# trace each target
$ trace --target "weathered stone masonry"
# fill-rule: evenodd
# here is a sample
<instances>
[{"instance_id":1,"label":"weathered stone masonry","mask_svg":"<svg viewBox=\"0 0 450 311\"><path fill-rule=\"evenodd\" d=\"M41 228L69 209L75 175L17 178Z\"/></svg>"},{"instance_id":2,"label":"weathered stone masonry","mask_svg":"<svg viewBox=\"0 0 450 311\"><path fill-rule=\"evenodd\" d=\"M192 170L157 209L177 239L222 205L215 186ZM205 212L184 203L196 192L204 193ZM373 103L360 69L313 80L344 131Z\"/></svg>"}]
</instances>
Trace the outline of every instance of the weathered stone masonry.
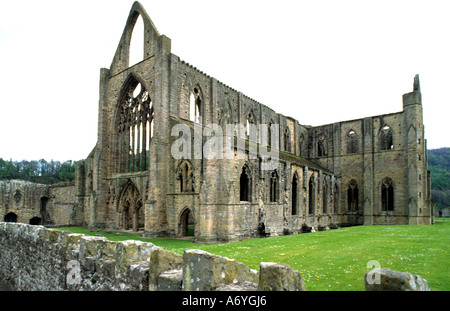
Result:
<instances>
[{"instance_id":1,"label":"weathered stone masonry","mask_svg":"<svg viewBox=\"0 0 450 311\"><path fill-rule=\"evenodd\" d=\"M419 78L414 78L413 92L403 95L403 111L315 127L300 124L293 118L281 114L211 77L171 53L171 40L159 32L142 6L136 1L132 7L110 68L102 68L100 74L99 123L97 144L84 163L79 165L76 183L78 205L74 212L73 224L111 228L142 229L150 236L185 236L189 225L194 226L194 235L197 242L231 241L249 237L272 236L324 229L345 225L396 224L432 224L432 210ZM233 158L222 159L196 158L192 149L187 159L175 159L171 154L171 146L180 137L172 136L173 127L180 124L187 126L193 135L197 129L207 132L209 124L239 124L245 129L235 132L237 139L248 141L248 125L279 125L279 139L273 147L280 150L279 165L273 172L261 170L261 159L251 159L248 148L235 147ZM129 57L131 36L138 16L142 16L144 31L142 61L130 66ZM268 145L273 143L269 140L259 145ZM202 147L207 139L203 136Z\"/></svg>"},{"instance_id":2,"label":"weathered stone masonry","mask_svg":"<svg viewBox=\"0 0 450 311\"><path fill-rule=\"evenodd\" d=\"M172 253L150 243L132 240L120 242L112 242L103 237L94 237L46 228L42 226L0 222L0 277L12 290L24 290L53 291L74 290L91 291L95 290L138 291L171 291L254 290L305 290L301 274L284 264L262 263L259 272L231 259L214 255L200 250L186 250L183 256Z\"/></svg>"}]
</instances>

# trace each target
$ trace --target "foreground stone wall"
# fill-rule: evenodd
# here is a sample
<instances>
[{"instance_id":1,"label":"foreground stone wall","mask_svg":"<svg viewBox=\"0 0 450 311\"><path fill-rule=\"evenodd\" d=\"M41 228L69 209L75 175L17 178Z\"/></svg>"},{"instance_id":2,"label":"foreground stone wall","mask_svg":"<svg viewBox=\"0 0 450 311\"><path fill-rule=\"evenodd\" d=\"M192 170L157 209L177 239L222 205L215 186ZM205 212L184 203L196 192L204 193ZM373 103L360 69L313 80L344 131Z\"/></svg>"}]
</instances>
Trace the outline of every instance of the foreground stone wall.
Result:
<instances>
[{"instance_id":1,"label":"foreground stone wall","mask_svg":"<svg viewBox=\"0 0 450 311\"><path fill-rule=\"evenodd\" d=\"M151 253L159 248L152 244L136 241L113 242L101 237L95 237L77 234L36 226L17 223L0 223L0 278L7 282L8 286L15 290L48 290L52 291L67 290L148 290L148 263Z\"/></svg>"},{"instance_id":2,"label":"foreground stone wall","mask_svg":"<svg viewBox=\"0 0 450 311\"><path fill-rule=\"evenodd\" d=\"M170 291L259 290L304 290L304 284L300 274L288 266L271 263L261 263L260 271L254 270L235 260L218 256L199 250L186 250L182 256L165 250L150 243L132 240L117 242L110 241L103 237L89 236L24 224L0 222L0 277L10 289L30 291L35 290L56 291L73 290L90 291L97 290Z\"/></svg>"}]
</instances>

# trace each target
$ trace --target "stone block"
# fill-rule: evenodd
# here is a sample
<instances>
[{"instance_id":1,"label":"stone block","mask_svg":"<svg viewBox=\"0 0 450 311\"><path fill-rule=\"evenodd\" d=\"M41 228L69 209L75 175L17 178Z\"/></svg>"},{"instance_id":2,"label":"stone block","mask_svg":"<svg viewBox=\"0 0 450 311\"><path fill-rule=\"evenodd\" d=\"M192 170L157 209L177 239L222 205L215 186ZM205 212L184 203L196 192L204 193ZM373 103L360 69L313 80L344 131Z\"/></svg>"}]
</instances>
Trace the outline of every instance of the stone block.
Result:
<instances>
[{"instance_id":1,"label":"stone block","mask_svg":"<svg viewBox=\"0 0 450 311\"><path fill-rule=\"evenodd\" d=\"M258 284L250 282L236 282L238 283L230 284L223 284L218 286L215 290L218 291L257 291L258 289Z\"/></svg>"},{"instance_id":2,"label":"stone block","mask_svg":"<svg viewBox=\"0 0 450 311\"><path fill-rule=\"evenodd\" d=\"M293 270L289 265L285 264L281 264L269 262L261 262L260 265L259 281L258 290L267 291L305 291L305 285L300 273L296 270Z\"/></svg>"},{"instance_id":3,"label":"stone block","mask_svg":"<svg viewBox=\"0 0 450 311\"><path fill-rule=\"evenodd\" d=\"M152 252L150 256L149 273L149 290L153 291L157 289L158 279L159 275L164 271L177 269L181 269L183 261L183 256L174 253L163 249L158 247Z\"/></svg>"},{"instance_id":4,"label":"stone block","mask_svg":"<svg viewBox=\"0 0 450 311\"><path fill-rule=\"evenodd\" d=\"M173 269L175 270L171 270L163 272L158 276L157 283L157 291L180 291L182 287L182 282L183 274L182 269Z\"/></svg>"},{"instance_id":5,"label":"stone block","mask_svg":"<svg viewBox=\"0 0 450 311\"><path fill-rule=\"evenodd\" d=\"M411 274L412 273L394 271L386 268L376 268L366 273L364 277L364 282L366 291L429 291L428 282L420 276Z\"/></svg>"},{"instance_id":6,"label":"stone block","mask_svg":"<svg viewBox=\"0 0 450 311\"><path fill-rule=\"evenodd\" d=\"M129 276L128 283L134 291L135 290L140 290L138 291L148 290L148 284L149 268L149 264L148 260L143 262L138 262L134 263L129 266Z\"/></svg>"},{"instance_id":7,"label":"stone block","mask_svg":"<svg viewBox=\"0 0 450 311\"><path fill-rule=\"evenodd\" d=\"M203 250L192 250L185 250L183 257L183 290L190 291L209 291L213 290L218 286L222 284L227 284L241 282L258 282L258 272L244 265L244 264L228 258L214 255L204 251Z\"/></svg>"}]
</instances>

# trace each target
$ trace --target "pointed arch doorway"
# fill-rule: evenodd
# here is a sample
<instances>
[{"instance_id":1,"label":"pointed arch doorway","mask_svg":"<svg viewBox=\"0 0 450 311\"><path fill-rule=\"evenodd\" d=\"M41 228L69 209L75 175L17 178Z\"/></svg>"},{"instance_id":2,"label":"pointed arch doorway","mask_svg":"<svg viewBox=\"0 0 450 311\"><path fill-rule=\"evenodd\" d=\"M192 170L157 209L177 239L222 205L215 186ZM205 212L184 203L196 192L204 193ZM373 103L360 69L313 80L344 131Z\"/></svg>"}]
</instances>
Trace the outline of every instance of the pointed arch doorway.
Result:
<instances>
[{"instance_id":1,"label":"pointed arch doorway","mask_svg":"<svg viewBox=\"0 0 450 311\"><path fill-rule=\"evenodd\" d=\"M190 208L185 208L183 212L181 213L178 226L178 233L179 237L194 237L195 235L195 221L194 216Z\"/></svg>"},{"instance_id":2,"label":"pointed arch doorway","mask_svg":"<svg viewBox=\"0 0 450 311\"><path fill-rule=\"evenodd\" d=\"M139 228L144 227L144 215L143 206L139 190L137 188L134 183L130 181L125 188L122 194L120 201L120 208L119 210L121 214L119 227L126 230L139 231Z\"/></svg>"}]
</instances>

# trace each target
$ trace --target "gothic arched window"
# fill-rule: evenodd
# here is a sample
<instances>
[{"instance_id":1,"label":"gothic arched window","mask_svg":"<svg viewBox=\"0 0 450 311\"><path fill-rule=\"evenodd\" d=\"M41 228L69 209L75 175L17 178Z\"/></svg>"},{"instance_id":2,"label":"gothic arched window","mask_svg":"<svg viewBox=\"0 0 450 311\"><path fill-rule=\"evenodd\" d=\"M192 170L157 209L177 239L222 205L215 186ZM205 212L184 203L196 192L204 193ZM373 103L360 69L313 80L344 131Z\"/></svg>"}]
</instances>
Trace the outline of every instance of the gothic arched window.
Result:
<instances>
[{"instance_id":1,"label":"gothic arched window","mask_svg":"<svg viewBox=\"0 0 450 311\"><path fill-rule=\"evenodd\" d=\"M292 180L292 184L291 188L292 194L292 207L291 214L293 215L297 215L297 211L298 199L297 200L298 192L298 177L297 173L295 173Z\"/></svg>"},{"instance_id":2,"label":"gothic arched window","mask_svg":"<svg viewBox=\"0 0 450 311\"><path fill-rule=\"evenodd\" d=\"M116 124L118 136L118 144L117 148L118 154L118 172L132 172L148 170L149 158L150 142L153 135L153 106L148 92L140 82L133 78L131 78L123 92L119 105Z\"/></svg>"},{"instance_id":3,"label":"gothic arched window","mask_svg":"<svg viewBox=\"0 0 450 311\"><path fill-rule=\"evenodd\" d=\"M319 157L326 156L326 142L325 137L321 135L318 140L317 145L317 156Z\"/></svg>"},{"instance_id":4,"label":"gothic arched window","mask_svg":"<svg viewBox=\"0 0 450 311\"><path fill-rule=\"evenodd\" d=\"M276 202L278 201L279 193L279 186L278 188L279 178L278 173L274 170L273 172L272 170L270 181L270 202Z\"/></svg>"},{"instance_id":5,"label":"gothic arched window","mask_svg":"<svg viewBox=\"0 0 450 311\"><path fill-rule=\"evenodd\" d=\"M393 137L391 128L387 125L385 125L381 128L380 135L380 143L379 141L380 146L380 150L393 150L394 148L393 141Z\"/></svg>"},{"instance_id":6,"label":"gothic arched window","mask_svg":"<svg viewBox=\"0 0 450 311\"><path fill-rule=\"evenodd\" d=\"M287 152L291 152L291 138L290 131L288 127L286 127L284 134L284 150Z\"/></svg>"},{"instance_id":7,"label":"gothic arched window","mask_svg":"<svg viewBox=\"0 0 450 311\"><path fill-rule=\"evenodd\" d=\"M180 187L180 192L191 192L195 191L194 184L194 176L192 166L188 163L190 162L184 161L181 165L178 171L178 178Z\"/></svg>"},{"instance_id":8,"label":"gothic arched window","mask_svg":"<svg viewBox=\"0 0 450 311\"><path fill-rule=\"evenodd\" d=\"M315 185L314 178L312 175L309 181L309 191L308 189L309 194L308 199L309 197L308 206L308 214L310 215L314 214L315 198Z\"/></svg>"},{"instance_id":9,"label":"gothic arched window","mask_svg":"<svg viewBox=\"0 0 450 311\"><path fill-rule=\"evenodd\" d=\"M393 211L394 209L394 186L393 182L391 178L387 177L382 180L381 185L381 199L382 211Z\"/></svg>"},{"instance_id":10,"label":"gothic arched window","mask_svg":"<svg viewBox=\"0 0 450 311\"><path fill-rule=\"evenodd\" d=\"M359 202L358 195L358 186L356 181L355 180L351 180L348 185L347 192L348 210L351 211L357 211L358 209Z\"/></svg>"},{"instance_id":11,"label":"gothic arched window","mask_svg":"<svg viewBox=\"0 0 450 311\"><path fill-rule=\"evenodd\" d=\"M323 214L327 214L328 212L328 189L327 182L324 178L322 192L322 208Z\"/></svg>"},{"instance_id":12,"label":"gothic arched window","mask_svg":"<svg viewBox=\"0 0 450 311\"><path fill-rule=\"evenodd\" d=\"M240 176L240 201L249 201L250 195L250 181L249 170L247 165L244 165Z\"/></svg>"}]
</instances>

